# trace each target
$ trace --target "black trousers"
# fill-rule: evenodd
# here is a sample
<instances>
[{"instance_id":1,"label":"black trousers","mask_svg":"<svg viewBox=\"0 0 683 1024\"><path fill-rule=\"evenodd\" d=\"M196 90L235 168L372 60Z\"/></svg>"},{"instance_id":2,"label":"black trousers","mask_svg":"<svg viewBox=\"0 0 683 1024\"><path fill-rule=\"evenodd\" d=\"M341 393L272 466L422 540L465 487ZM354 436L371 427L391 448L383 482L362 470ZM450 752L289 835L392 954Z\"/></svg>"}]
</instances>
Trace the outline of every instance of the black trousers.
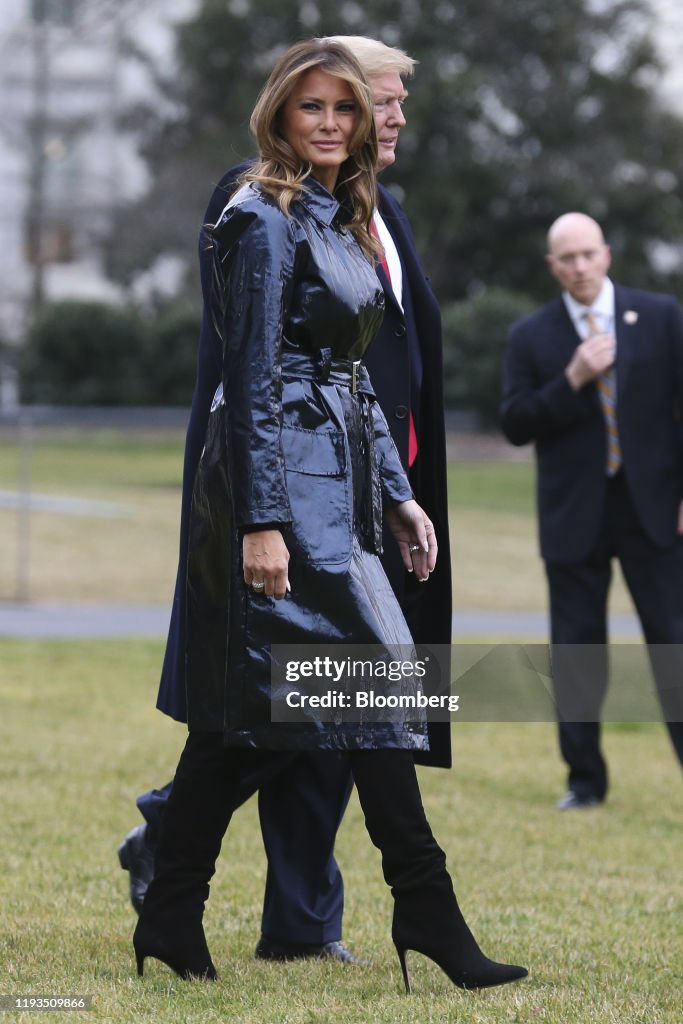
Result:
<instances>
[{"instance_id":1,"label":"black trousers","mask_svg":"<svg viewBox=\"0 0 683 1024\"><path fill-rule=\"evenodd\" d=\"M156 855L156 872L145 899L139 921L172 931L188 928L201 918L224 835L238 802L242 778L246 776L278 778L293 758L279 751L227 748L220 733L190 732L179 760L160 825ZM350 750L344 755L353 774L370 839L382 853L383 873L396 898L438 888L445 921L458 909L444 904L453 890L445 865L445 855L434 838L424 812L412 752L402 749ZM302 837L297 833L295 820L282 823L295 860L299 861ZM334 769L336 752L319 751L319 770ZM294 761L305 755L295 754Z\"/></svg>"},{"instance_id":2,"label":"black trousers","mask_svg":"<svg viewBox=\"0 0 683 1024\"><path fill-rule=\"evenodd\" d=\"M545 562L550 596L551 640L553 647L553 682L558 712L559 743L562 755L569 768L569 788L580 796L604 799L608 788L607 766L601 750L601 716L608 685L607 604L614 557L618 559L638 615L648 648L656 688L669 733L679 761L683 764L683 536L669 549L656 546L642 528L622 471L608 481L599 535L593 549L583 561L574 563Z\"/></svg>"},{"instance_id":3,"label":"black trousers","mask_svg":"<svg viewBox=\"0 0 683 1024\"><path fill-rule=\"evenodd\" d=\"M307 944L323 944L341 939L344 898L343 879L334 855L336 835L349 799L353 783L348 755L334 752L313 751L297 754L246 751L237 759L234 810L258 791L258 809L267 863L267 873L261 927L261 935L273 941ZM172 789L172 782L163 787L142 794L136 802L148 825L148 840L152 849L156 847L164 814Z\"/></svg>"}]
</instances>

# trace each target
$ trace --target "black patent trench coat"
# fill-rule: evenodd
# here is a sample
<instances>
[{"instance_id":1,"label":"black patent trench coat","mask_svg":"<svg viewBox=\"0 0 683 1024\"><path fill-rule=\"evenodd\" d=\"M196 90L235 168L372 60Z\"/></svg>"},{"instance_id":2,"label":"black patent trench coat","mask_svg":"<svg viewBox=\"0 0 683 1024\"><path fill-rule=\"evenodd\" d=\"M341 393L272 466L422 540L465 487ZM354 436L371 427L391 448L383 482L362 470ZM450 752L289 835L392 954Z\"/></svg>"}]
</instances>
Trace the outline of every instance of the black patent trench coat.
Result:
<instances>
[{"instance_id":1,"label":"black patent trench coat","mask_svg":"<svg viewBox=\"0 0 683 1024\"><path fill-rule=\"evenodd\" d=\"M408 716L403 721L330 724L310 714L304 723L271 723L270 645L274 643L412 643L408 628L380 564L383 506L412 498L411 490L365 370L355 394L334 369L362 356L383 318L383 295L375 271L345 224L345 210L316 180L309 177L306 190L287 216L255 184L245 186L233 197L207 238L215 253L210 315L223 344L223 381L213 405L193 492L188 550L186 684L189 729L223 731L227 745L287 749L428 748L425 725ZM242 539L244 530L279 527L289 550L291 592L278 602L245 586L242 573Z\"/></svg>"}]
</instances>

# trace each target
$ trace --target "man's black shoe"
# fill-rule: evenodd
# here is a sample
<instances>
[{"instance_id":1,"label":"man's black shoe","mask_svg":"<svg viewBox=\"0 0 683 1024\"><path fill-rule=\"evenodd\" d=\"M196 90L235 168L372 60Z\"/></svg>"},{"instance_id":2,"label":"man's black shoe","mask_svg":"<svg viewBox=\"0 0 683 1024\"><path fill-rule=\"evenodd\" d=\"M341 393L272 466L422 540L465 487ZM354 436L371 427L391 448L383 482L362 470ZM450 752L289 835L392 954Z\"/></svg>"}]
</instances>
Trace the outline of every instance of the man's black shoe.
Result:
<instances>
[{"instance_id":1,"label":"man's black shoe","mask_svg":"<svg viewBox=\"0 0 683 1024\"><path fill-rule=\"evenodd\" d=\"M146 840L147 825L142 824L131 830L118 849L118 856L122 869L129 871L130 895L131 904L139 915L147 889L154 876L154 856Z\"/></svg>"},{"instance_id":2,"label":"man's black shoe","mask_svg":"<svg viewBox=\"0 0 683 1024\"><path fill-rule=\"evenodd\" d=\"M570 790L555 805L557 809L562 811L573 810L586 809L597 806L604 801L593 795L587 795L583 796Z\"/></svg>"},{"instance_id":3,"label":"man's black shoe","mask_svg":"<svg viewBox=\"0 0 683 1024\"><path fill-rule=\"evenodd\" d=\"M348 948L339 940L321 944L306 944L277 942L261 937L254 952L257 959L283 961L306 958L332 959L344 964L367 965L369 961L363 961L354 956Z\"/></svg>"}]
</instances>

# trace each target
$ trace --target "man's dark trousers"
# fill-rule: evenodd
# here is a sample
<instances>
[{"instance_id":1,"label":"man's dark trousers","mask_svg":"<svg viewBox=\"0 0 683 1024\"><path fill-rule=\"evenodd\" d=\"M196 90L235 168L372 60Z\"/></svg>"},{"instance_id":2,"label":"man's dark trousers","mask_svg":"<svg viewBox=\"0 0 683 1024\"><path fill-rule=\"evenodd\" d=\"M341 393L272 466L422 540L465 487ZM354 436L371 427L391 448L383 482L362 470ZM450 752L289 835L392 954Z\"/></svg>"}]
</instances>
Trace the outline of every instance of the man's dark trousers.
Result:
<instances>
[{"instance_id":1,"label":"man's dark trousers","mask_svg":"<svg viewBox=\"0 0 683 1024\"><path fill-rule=\"evenodd\" d=\"M607 601L612 571L611 560L617 558L635 605L649 649L656 687L669 733L679 760L683 763L683 589L683 536L671 547L657 547L642 529L622 471L607 483L598 539L586 559L571 563L545 561L549 586L554 685L558 709L560 750L569 768L569 788L581 798L604 799L608 787L607 768L600 749L601 714L608 683Z\"/></svg>"}]
</instances>

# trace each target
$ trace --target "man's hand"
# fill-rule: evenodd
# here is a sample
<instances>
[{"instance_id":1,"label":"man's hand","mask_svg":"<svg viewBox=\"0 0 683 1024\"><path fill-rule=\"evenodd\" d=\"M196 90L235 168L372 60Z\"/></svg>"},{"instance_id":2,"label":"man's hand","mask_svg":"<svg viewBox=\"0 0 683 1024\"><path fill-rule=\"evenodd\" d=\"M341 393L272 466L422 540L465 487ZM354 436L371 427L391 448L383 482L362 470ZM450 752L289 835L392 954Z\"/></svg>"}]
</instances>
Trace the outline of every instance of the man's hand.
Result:
<instances>
[{"instance_id":1,"label":"man's hand","mask_svg":"<svg viewBox=\"0 0 683 1024\"><path fill-rule=\"evenodd\" d=\"M577 391L594 380L614 363L616 345L614 337L609 334L601 334L590 337L577 347L572 358L565 371L566 376L573 390Z\"/></svg>"},{"instance_id":2,"label":"man's hand","mask_svg":"<svg viewBox=\"0 0 683 1024\"><path fill-rule=\"evenodd\" d=\"M245 583L253 589L255 593L263 593L281 600L289 589L288 572L289 553L280 530L267 529L245 534L243 538L243 574Z\"/></svg>"},{"instance_id":3,"label":"man's hand","mask_svg":"<svg viewBox=\"0 0 683 1024\"><path fill-rule=\"evenodd\" d=\"M435 567L438 548L433 525L422 508L412 499L395 506L385 512L385 519L398 543L404 565L409 572L415 571L417 579L421 582L426 581Z\"/></svg>"},{"instance_id":4,"label":"man's hand","mask_svg":"<svg viewBox=\"0 0 683 1024\"><path fill-rule=\"evenodd\" d=\"M677 531L679 535L683 535L683 500L679 506L678 515L678 520Z\"/></svg>"}]
</instances>

